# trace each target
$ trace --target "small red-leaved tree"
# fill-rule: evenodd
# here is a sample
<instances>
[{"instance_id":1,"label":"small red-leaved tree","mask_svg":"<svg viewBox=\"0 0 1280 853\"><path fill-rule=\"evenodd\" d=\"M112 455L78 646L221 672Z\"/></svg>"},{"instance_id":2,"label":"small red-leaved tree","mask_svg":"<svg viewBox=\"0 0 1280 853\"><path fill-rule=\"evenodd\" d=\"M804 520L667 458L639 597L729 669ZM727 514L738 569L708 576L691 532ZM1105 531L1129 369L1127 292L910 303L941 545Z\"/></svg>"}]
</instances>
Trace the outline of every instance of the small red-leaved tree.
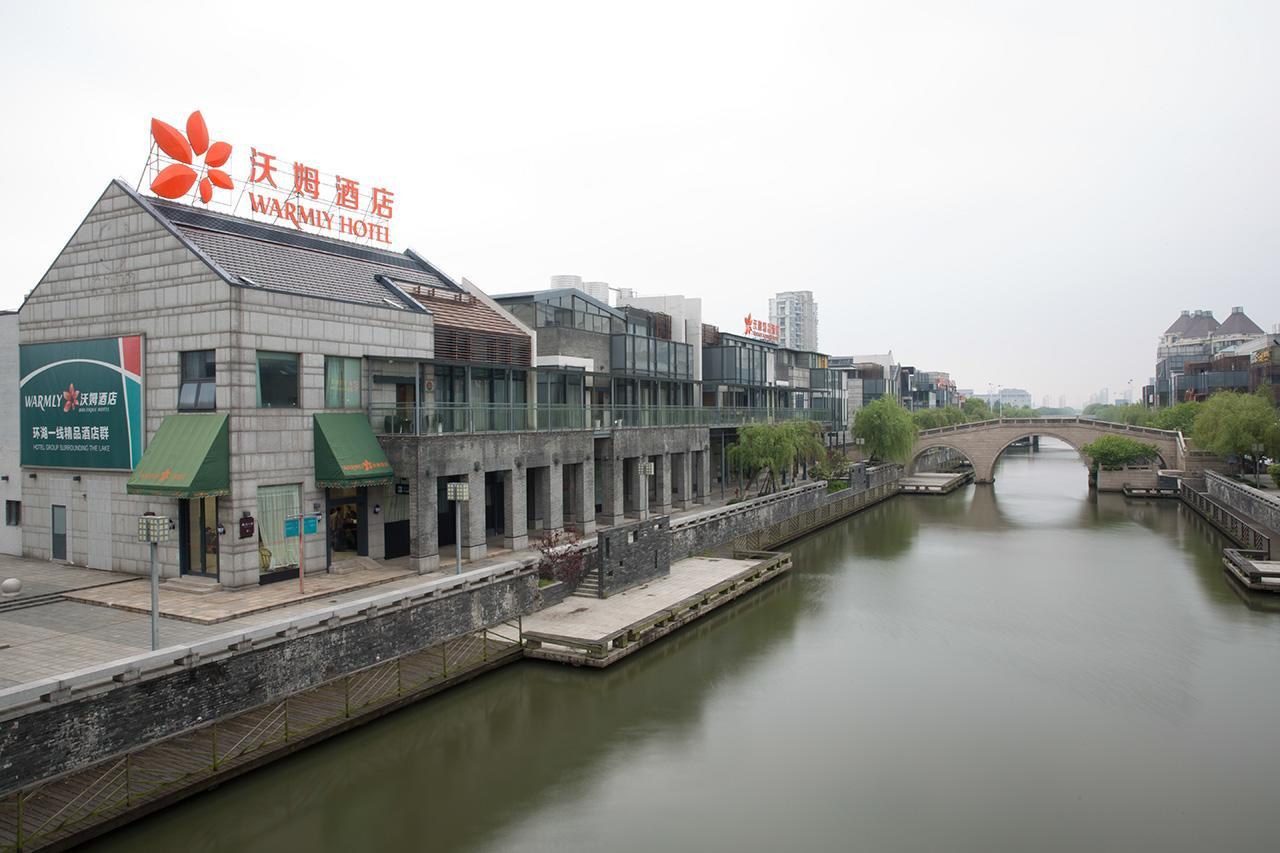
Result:
<instances>
[{"instance_id":1,"label":"small red-leaved tree","mask_svg":"<svg viewBox=\"0 0 1280 853\"><path fill-rule=\"evenodd\" d=\"M572 586L578 583L584 570L585 564L584 552L577 547L581 538L575 531L568 530L560 531L543 531L534 541L534 546L542 556L538 569L540 578L552 581L560 581Z\"/></svg>"}]
</instances>

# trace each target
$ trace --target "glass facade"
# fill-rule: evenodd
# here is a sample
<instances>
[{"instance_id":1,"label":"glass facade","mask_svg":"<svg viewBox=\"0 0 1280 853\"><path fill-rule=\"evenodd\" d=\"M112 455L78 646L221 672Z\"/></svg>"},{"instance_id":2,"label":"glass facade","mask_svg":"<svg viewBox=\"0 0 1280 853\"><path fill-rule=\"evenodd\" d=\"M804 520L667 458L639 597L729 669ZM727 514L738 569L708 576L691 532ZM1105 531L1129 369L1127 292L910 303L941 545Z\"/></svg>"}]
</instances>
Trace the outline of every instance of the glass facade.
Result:
<instances>
[{"instance_id":1,"label":"glass facade","mask_svg":"<svg viewBox=\"0 0 1280 853\"><path fill-rule=\"evenodd\" d=\"M639 335L623 334L611 337L611 372L645 376L654 376L692 379L692 364L691 347L687 344Z\"/></svg>"}]
</instances>

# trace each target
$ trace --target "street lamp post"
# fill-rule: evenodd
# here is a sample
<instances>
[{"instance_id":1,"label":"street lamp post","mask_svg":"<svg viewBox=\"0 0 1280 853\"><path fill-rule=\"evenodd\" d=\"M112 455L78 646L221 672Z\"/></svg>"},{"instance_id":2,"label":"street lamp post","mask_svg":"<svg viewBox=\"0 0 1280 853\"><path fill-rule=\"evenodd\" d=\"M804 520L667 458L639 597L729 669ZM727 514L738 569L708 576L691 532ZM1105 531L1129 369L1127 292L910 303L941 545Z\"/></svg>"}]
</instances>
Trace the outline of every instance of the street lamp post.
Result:
<instances>
[{"instance_id":1,"label":"street lamp post","mask_svg":"<svg viewBox=\"0 0 1280 853\"><path fill-rule=\"evenodd\" d=\"M469 502L469 484L465 482L452 481L447 484L447 499L454 503L455 525L455 574L461 574L462 525L461 516L462 508L460 504Z\"/></svg>"},{"instance_id":2,"label":"street lamp post","mask_svg":"<svg viewBox=\"0 0 1280 853\"><path fill-rule=\"evenodd\" d=\"M1255 466L1255 486L1260 489L1261 488L1260 479L1260 457L1265 445L1260 443L1256 442L1252 444L1252 453Z\"/></svg>"},{"instance_id":3,"label":"street lamp post","mask_svg":"<svg viewBox=\"0 0 1280 853\"><path fill-rule=\"evenodd\" d=\"M157 516L152 511L139 516L137 541L150 543L150 631L151 651L159 649L158 620L158 572L157 557L158 543L170 539L170 520L166 517Z\"/></svg>"}]
</instances>

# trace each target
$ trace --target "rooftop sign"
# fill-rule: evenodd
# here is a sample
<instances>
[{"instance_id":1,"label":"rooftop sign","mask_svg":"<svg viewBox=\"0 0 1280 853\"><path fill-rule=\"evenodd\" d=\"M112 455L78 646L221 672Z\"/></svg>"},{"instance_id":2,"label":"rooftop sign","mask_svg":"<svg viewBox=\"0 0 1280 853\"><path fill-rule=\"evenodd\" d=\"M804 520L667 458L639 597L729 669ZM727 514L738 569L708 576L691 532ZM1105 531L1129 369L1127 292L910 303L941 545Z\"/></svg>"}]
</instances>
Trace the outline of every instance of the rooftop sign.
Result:
<instances>
[{"instance_id":1,"label":"rooftop sign","mask_svg":"<svg viewBox=\"0 0 1280 853\"><path fill-rule=\"evenodd\" d=\"M225 141L212 141L202 113L195 111L187 119L185 133L157 118L151 119L152 144L144 174L152 192L161 197L214 208L257 221L292 227L300 231L364 243L391 245L390 223L394 213L395 195L391 190L341 174L324 172L309 163L281 157L255 147L248 148L247 168L232 166L233 146Z\"/></svg>"},{"instance_id":2,"label":"rooftop sign","mask_svg":"<svg viewBox=\"0 0 1280 853\"><path fill-rule=\"evenodd\" d=\"M779 343L779 330L776 324L753 318L750 313L744 317L745 329L744 336L775 344Z\"/></svg>"}]
</instances>

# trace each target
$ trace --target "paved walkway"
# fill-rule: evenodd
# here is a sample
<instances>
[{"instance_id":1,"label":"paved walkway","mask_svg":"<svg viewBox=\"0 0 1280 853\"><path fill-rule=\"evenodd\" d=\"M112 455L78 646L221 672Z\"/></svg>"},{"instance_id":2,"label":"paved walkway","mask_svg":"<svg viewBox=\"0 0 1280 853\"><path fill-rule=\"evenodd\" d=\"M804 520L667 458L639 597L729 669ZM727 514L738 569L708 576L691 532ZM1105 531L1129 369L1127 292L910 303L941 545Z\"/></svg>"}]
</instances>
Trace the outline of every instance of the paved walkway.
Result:
<instances>
[{"instance_id":1,"label":"paved walkway","mask_svg":"<svg viewBox=\"0 0 1280 853\"><path fill-rule=\"evenodd\" d=\"M329 598L338 593L377 586L411 576L417 581L424 578L406 567L400 568L379 565L375 568L364 568L345 574L318 574L305 577L302 592L296 579L241 589L199 593L175 590L162 583L158 591L159 611L165 616L201 624L216 624L250 614L277 609L302 602ZM132 579L125 582L65 593L65 599L130 611L150 614L150 579Z\"/></svg>"},{"instance_id":2,"label":"paved walkway","mask_svg":"<svg viewBox=\"0 0 1280 853\"><path fill-rule=\"evenodd\" d=\"M0 555L0 579L19 576L24 582L20 597L0 599L0 688L106 663L150 649L148 581L135 575L63 565L40 560ZM390 591L454 573L451 549L444 548L438 571L424 576L410 572L407 559L385 561L385 571L342 575L307 575L305 596L299 596L296 579L244 590L194 594L161 589L160 632L160 646L187 644L243 627L253 627L325 606L364 597L374 592ZM464 571L512 560L537 559L539 553L532 548L516 552L494 547L483 559L463 562ZM727 502L716 500L672 513L675 519L720 508ZM6 609L10 603L60 594L63 599ZM634 601L644 595L643 588L609 599Z\"/></svg>"}]
</instances>

